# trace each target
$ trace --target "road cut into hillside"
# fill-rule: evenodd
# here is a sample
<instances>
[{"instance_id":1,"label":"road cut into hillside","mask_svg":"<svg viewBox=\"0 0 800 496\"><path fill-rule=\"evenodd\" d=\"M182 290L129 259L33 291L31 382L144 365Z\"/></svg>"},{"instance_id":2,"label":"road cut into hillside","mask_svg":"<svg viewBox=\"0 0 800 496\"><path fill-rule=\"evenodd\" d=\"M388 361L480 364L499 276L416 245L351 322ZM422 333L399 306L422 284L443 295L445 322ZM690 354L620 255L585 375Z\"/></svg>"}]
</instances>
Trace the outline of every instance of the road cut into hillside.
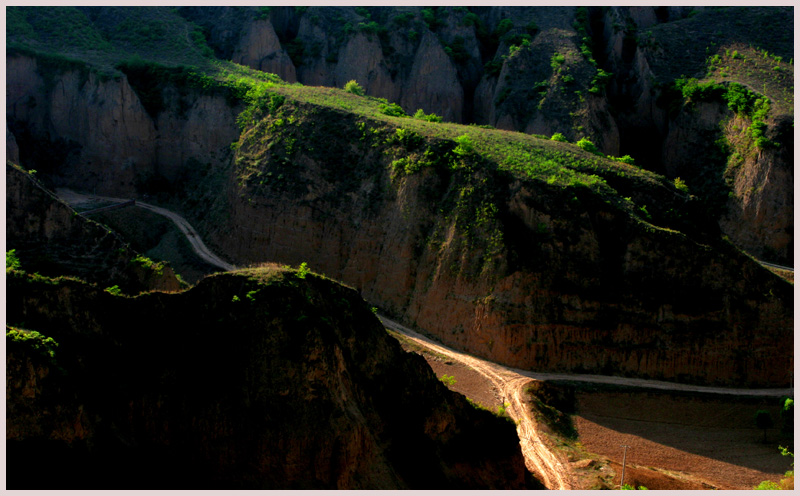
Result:
<instances>
[{"instance_id":1,"label":"road cut into hillside","mask_svg":"<svg viewBox=\"0 0 800 496\"><path fill-rule=\"evenodd\" d=\"M214 266L222 269L226 271L235 270L235 266L226 262L208 249L196 231L187 220L172 211L136 200L135 206L148 210L168 218L175 224L191 245L195 253L206 262ZM114 203L123 203L130 202L130 199L125 199L92 195L86 195L78 193L68 189L58 189L56 194L73 207L90 202L100 201Z\"/></svg>"}]
</instances>

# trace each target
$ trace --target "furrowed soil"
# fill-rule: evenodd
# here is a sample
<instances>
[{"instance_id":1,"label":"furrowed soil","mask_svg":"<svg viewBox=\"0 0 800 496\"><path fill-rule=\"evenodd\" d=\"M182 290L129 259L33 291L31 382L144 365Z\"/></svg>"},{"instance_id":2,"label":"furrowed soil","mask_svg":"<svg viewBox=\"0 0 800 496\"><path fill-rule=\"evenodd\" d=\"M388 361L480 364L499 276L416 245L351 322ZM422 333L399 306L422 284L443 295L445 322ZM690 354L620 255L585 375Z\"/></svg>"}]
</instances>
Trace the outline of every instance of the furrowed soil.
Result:
<instances>
[{"instance_id":1,"label":"furrowed soil","mask_svg":"<svg viewBox=\"0 0 800 496\"><path fill-rule=\"evenodd\" d=\"M793 438L780 431L779 399L684 393L666 393L661 391L629 388L571 385L562 387L575 387L575 410L572 420L578 434L577 441L563 440L543 425L551 449L564 452L572 469L572 489L618 488L622 477L623 445L628 446L625 464L625 483L650 489L751 489L764 480L778 482L791 465L792 459L781 455L777 446L788 446L793 452ZM468 366L401 341L405 350L422 354L439 379L444 375L453 376L456 382L449 387L493 411L502 405L502 398L489 380ZM767 443L763 442L764 433L754 426L754 413L760 409L769 411L776 426L767 431Z\"/></svg>"}]
</instances>

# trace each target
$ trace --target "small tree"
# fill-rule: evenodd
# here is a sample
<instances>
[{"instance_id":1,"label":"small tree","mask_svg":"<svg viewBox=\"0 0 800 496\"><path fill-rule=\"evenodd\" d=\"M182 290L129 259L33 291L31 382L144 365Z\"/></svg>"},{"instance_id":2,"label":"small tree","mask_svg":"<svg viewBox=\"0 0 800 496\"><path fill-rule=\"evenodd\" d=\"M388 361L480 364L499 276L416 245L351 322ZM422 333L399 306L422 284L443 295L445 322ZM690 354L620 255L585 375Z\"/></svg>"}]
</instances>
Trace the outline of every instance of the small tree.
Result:
<instances>
[{"instance_id":1,"label":"small tree","mask_svg":"<svg viewBox=\"0 0 800 496\"><path fill-rule=\"evenodd\" d=\"M765 410L758 410L755 414L754 419L756 427L763 430L764 434L763 440L766 442L767 429L772 428L774 424L771 416L769 412Z\"/></svg>"},{"instance_id":2,"label":"small tree","mask_svg":"<svg viewBox=\"0 0 800 496\"><path fill-rule=\"evenodd\" d=\"M364 96L364 91L362 87L354 80L350 80L345 84L344 89L346 91L354 94L360 96Z\"/></svg>"}]
</instances>

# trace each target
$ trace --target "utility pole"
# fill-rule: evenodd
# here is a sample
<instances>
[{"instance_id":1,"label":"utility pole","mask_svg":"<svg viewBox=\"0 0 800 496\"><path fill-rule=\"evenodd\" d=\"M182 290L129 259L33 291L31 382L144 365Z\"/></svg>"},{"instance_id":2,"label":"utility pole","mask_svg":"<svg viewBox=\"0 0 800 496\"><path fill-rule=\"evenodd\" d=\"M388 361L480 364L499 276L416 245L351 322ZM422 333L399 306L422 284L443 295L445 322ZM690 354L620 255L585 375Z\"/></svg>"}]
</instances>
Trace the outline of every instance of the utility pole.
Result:
<instances>
[{"instance_id":1,"label":"utility pole","mask_svg":"<svg viewBox=\"0 0 800 496\"><path fill-rule=\"evenodd\" d=\"M630 446L626 445L621 445L619 446L624 448L624 450L622 468L622 473L621 478L620 487L621 489L624 484L625 468L626 460L626 456L627 448Z\"/></svg>"}]
</instances>

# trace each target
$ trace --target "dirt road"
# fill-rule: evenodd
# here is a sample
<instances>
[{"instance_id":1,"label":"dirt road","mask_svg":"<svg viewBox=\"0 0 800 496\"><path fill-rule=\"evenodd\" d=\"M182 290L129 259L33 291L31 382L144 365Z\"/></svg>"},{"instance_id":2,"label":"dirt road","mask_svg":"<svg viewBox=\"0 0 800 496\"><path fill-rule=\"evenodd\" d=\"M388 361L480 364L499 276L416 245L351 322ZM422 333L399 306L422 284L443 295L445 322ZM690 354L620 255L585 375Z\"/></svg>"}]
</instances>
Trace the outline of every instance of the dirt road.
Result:
<instances>
[{"instance_id":1,"label":"dirt road","mask_svg":"<svg viewBox=\"0 0 800 496\"><path fill-rule=\"evenodd\" d=\"M417 343L469 366L490 380L500 393L504 403L508 403L507 413L517 422L517 430L524 458L528 469L539 476L547 489L571 489L567 466L546 448L539 437L536 425L523 401L524 386L532 380L506 367L475 358L442 345L398 323L379 315L380 319L386 327L403 334Z\"/></svg>"},{"instance_id":2,"label":"dirt road","mask_svg":"<svg viewBox=\"0 0 800 496\"><path fill-rule=\"evenodd\" d=\"M504 403L509 403L508 411L513 419L518 422L518 432L527 467L535 473L541 476L545 485L550 489L570 489L571 481L566 465L547 449L540 439L535 421L530 416L530 412L523 402L524 387L532 380L563 380L599 383L669 391L683 391L705 393L712 393L735 396L770 397L792 396L792 389L741 389L701 386L642 379L584 374L548 373L534 372L511 368L473 357L443 345L383 316L379 316L385 326L408 337L419 344L451 358L472 368L487 378L500 393Z\"/></svg>"},{"instance_id":3,"label":"dirt road","mask_svg":"<svg viewBox=\"0 0 800 496\"><path fill-rule=\"evenodd\" d=\"M173 221L178 228L184 235L191 245L196 254L205 261L212 265L220 268L226 271L234 270L235 266L224 261L207 248L200 237L191 225L182 217L172 211L136 200L135 206L146 209L168 218ZM115 203L122 203L131 200L127 199L80 194L68 189L57 189L56 194L72 206L99 201Z\"/></svg>"}]
</instances>

